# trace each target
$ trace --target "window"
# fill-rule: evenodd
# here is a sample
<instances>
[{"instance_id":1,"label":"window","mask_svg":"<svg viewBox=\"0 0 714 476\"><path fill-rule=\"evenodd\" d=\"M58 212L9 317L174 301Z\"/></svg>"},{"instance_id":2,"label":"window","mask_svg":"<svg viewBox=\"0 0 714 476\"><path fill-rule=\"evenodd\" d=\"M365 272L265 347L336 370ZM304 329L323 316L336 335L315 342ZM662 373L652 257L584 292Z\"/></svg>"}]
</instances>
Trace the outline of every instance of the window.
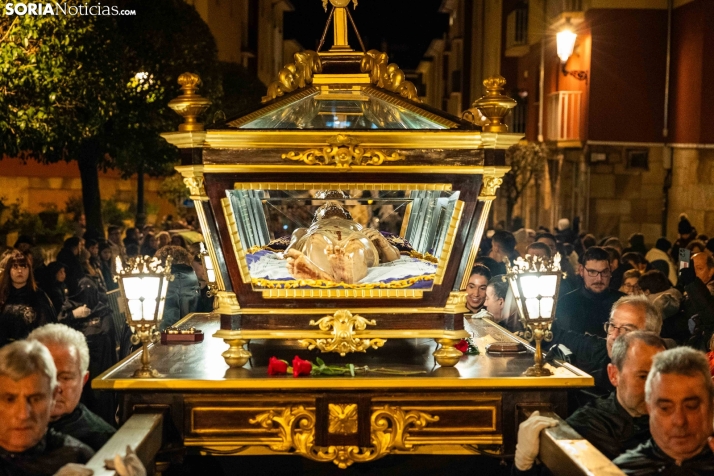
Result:
<instances>
[{"instance_id":1,"label":"window","mask_svg":"<svg viewBox=\"0 0 714 476\"><path fill-rule=\"evenodd\" d=\"M648 149L628 149L627 152L627 167L631 169L637 169L648 170Z\"/></svg>"}]
</instances>

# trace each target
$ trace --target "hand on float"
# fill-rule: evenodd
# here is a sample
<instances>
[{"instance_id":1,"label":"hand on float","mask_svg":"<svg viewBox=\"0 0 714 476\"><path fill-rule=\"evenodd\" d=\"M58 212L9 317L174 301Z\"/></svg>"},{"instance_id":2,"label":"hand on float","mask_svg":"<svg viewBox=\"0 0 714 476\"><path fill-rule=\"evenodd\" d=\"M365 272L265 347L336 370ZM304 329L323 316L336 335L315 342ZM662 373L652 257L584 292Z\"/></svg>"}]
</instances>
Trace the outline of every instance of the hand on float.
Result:
<instances>
[{"instance_id":1,"label":"hand on float","mask_svg":"<svg viewBox=\"0 0 714 476\"><path fill-rule=\"evenodd\" d=\"M557 426L557 420L544 416L540 416L539 411L534 411L529 418L520 424L518 432L515 459L515 465L518 470L524 471L528 470L532 467L539 452L539 439L541 431L546 428Z\"/></svg>"},{"instance_id":2,"label":"hand on float","mask_svg":"<svg viewBox=\"0 0 714 476\"><path fill-rule=\"evenodd\" d=\"M56 472L53 476L91 476L94 474L93 470L87 468L83 465L74 463L70 463L65 465Z\"/></svg>"}]
</instances>

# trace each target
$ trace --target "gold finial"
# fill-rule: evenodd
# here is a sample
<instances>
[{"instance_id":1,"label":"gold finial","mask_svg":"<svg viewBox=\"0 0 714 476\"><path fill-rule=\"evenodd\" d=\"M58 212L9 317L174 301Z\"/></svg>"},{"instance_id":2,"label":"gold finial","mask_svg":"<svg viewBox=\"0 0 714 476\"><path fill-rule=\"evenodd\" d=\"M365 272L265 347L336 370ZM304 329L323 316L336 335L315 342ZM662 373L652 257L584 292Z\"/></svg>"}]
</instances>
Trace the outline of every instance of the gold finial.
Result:
<instances>
[{"instance_id":1,"label":"gold finial","mask_svg":"<svg viewBox=\"0 0 714 476\"><path fill-rule=\"evenodd\" d=\"M489 123L483 126L483 132L508 132L508 126L503 124L503 120L509 112L517 104L515 100L502 94L506 81L503 77L497 76L488 78L482 82L486 89L486 95L475 101L472 107L477 109L481 114L489 120Z\"/></svg>"},{"instance_id":2,"label":"gold finial","mask_svg":"<svg viewBox=\"0 0 714 476\"><path fill-rule=\"evenodd\" d=\"M323 8L327 11L328 2L334 7L329 17L325 30L325 34L331 20L333 24L334 36L334 40L333 47L329 50L332 52L349 52L353 51L348 42L348 19L349 13L347 8L351 2L354 2L354 8L357 8L358 0L323 0ZM324 40L324 35L320 45Z\"/></svg>"},{"instance_id":3,"label":"gold finial","mask_svg":"<svg viewBox=\"0 0 714 476\"><path fill-rule=\"evenodd\" d=\"M180 75L178 79L178 83L181 87L183 94L169 102L168 106L185 119L184 123L179 125L179 131L183 132L202 131L205 126L201 123L197 122L197 118L213 103L209 100L196 93L199 85L201 85L201 78L196 74L187 72Z\"/></svg>"}]
</instances>

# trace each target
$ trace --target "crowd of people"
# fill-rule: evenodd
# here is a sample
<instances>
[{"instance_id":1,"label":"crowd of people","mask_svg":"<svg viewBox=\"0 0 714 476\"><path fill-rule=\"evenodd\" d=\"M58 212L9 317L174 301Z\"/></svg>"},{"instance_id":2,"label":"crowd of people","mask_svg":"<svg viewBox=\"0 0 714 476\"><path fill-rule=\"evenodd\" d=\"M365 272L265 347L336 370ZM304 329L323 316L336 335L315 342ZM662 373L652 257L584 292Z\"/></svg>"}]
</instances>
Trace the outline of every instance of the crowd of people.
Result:
<instances>
[{"instance_id":1,"label":"crowd of people","mask_svg":"<svg viewBox=\"0 0 714 476\"><path fill-rule=\"evenodd\" d=\"M128 227L122 240L122 229L109 226L107 239L92 233L67 238L54 260L46 264L43 253L30 237L21 236L12 248L0 254L0 420L0 475L82 474L66 464L83 464L115 433L117 402L110 392L93 392L88 382L131 352L130 329L115 314L117 308L110 302L116 289L115 274L117 257L124 263L137 255L154 257L164 263L171 257L171 271L175 278L168 285L161 330L174 324L189 313L213 311L212 301L208 296L207 280L197 243L188 245L182 236L164 231L156 233L151 225L141 229ZM139 463L135 456L128 458L128 465Z\"/></svg>"},{"instance_id":2,"label":"crowd of people","mask_svg":"<svg viewBox=\"0 0 714 476\"><path fill-rule=\"evenodd\" d=\"M559 252L566 276L562 282L552 327L554 336L546 358L567 361L594 376L595 387L571 393L567 423L627 474L640 475L661 474L714 475L713 439L714 406L714 240L698 233L683 214L679 220L678 239L674 243L659 237L652 249L647 249L645 237L640 233L630 236L627 248L616 237L607 237L597 242L594 236L574 230L567 219L560 220L556 232L524 230L514 233L502 230L492 231L484 240L467 287L467 306L473 314L489 317L514 333L521 331L514 296L502 278L506 271L505 261L513 261L524 254L552 258ZM513 474L540 474L536 459L539 453L539 433L558 421L535 412L520 425Z\"/></svg>"}]
</instances>

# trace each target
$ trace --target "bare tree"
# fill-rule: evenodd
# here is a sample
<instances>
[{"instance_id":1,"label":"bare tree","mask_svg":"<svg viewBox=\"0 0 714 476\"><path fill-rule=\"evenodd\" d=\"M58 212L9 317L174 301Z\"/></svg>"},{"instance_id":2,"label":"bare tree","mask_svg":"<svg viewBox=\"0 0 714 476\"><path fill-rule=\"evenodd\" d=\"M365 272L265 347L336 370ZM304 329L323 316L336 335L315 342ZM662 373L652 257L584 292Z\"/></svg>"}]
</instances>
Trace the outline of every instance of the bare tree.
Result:
<instances>
[{"instance_id":1,"label":"bare tree","mask_svg":"<svg viewBox=\"0 0 714 476\"><path fill-rule=\"evenodd\" d=\"M536 142L528 142L524 144L517 144L509 148L506 153L506 163L511 166L511 170L504 176L502 188L505 191L507 203L507 212L506 217L507 227L511 228L513 210L519 199L533 178L537 180L541 180L544 173L546 161L550 153L544 143Z\"/></svg>"}]
</instances>

